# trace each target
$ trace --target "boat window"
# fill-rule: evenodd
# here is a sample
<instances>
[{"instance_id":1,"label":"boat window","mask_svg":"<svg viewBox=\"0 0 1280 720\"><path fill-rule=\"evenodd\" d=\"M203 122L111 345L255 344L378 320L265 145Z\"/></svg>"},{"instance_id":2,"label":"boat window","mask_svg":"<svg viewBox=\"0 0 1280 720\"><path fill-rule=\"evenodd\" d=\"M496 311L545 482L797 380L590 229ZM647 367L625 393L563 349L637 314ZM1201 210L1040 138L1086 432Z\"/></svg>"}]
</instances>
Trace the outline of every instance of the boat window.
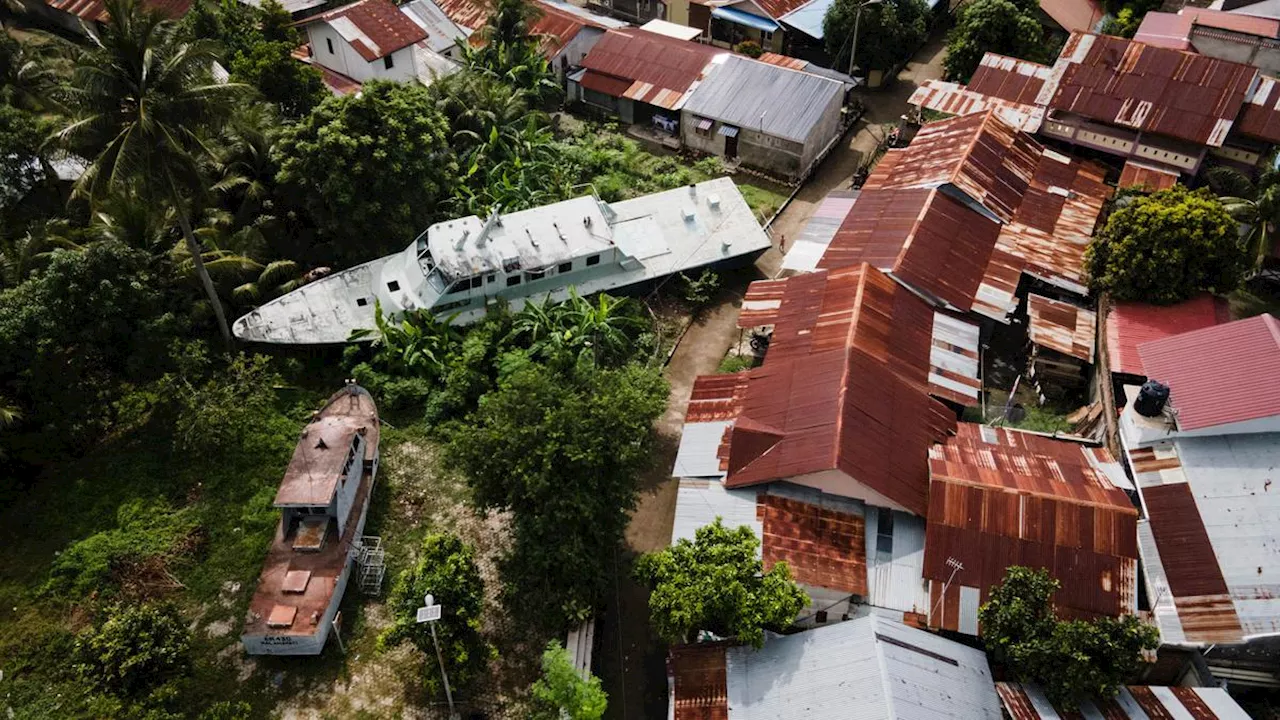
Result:
<instances>
[{"instance_id":1,"label":"boat window","mask_svg":"<svg viewBox=\"0 0 1280 720\"><path fill-rule=\"evenodd\" d=\"M438 293L443 293L445 288L444 280L440 273L438 268L431 271L426 277L427 283L431 289Z\"/></svg>"},{"instance_id":2,"label":"boat window","mask_svg":"<svg viewBox=\"0 0 1280 720\"><path fill-rule=\"evenodd\" d=\"M527 280L532 281L543 279L546 275L547 271L544 269L540 269L538 270L532 270L527 272Z\"/></svg>"},{"instance_id":3,"label":"boat window","mask_svg":"<svg viewBox=\"0 0 1280 720\"><path fill-rule=\"evenodd\" d=\"M432 311L436 313L442 313L471 305L473 300L472 298L469 298L433 306Z\"/></svg>"},{"instance_id":4,"label":"boat window","mask_svg":"<svg viewBox=\"0 0 1280 720\"><path fill-rule=\"evenodd\" d=\"M462 292L469 290L472 286L470 279L465 278L452 284L446 294L452 294Z\"/></svg>"},{"instance_id":5,"label":"boat window","mask_svg":"<svg viewBox=\"0 0 1280 720\"><path fill-rule=\"evenodd\" d=\"M506 282L506 286L510 287L518 285L521 281L521 277L518 275L507 276Z\"/></svg>"},{"instance_id":6,"label":"boat window","mask_svg":"<svg viewBox=\"0 0 1280 720\"><path fill-rule=\"evenodd\" d=\"M391 292L397 292L400 288L398 281L388 281L387 284L388 290Z\"/></svg>"},{"instance_id":7,"label":"boat window","mask_svg":"<svg viewBox=\"0 0 1280 720\"><path fill-rule=\"evenodd\" d=\"M558 269L558 273L567 273L572 271L572 262L567 262L559 264Z\"/></svg>"},{"instance_id":8,"label":"boat window","mask_svg":"<svg viewBox=\"0 0 1280 720\"><path fill-rule=\"evenodd\" d=\"M600 255L591 255L586 258L586 266L594 266L599 264L600 260Z\"/></svg>"},{"instance_id":9,"label":"boat window","mask_svg":"<svg viewBox=\"0 0 1280 720\"><path fill-rule=\"evenodd\" d=\"M368 299L363 297L357 298L356 303L358 307L364 307L368 305Z\"/></svg>"}]
</instances>

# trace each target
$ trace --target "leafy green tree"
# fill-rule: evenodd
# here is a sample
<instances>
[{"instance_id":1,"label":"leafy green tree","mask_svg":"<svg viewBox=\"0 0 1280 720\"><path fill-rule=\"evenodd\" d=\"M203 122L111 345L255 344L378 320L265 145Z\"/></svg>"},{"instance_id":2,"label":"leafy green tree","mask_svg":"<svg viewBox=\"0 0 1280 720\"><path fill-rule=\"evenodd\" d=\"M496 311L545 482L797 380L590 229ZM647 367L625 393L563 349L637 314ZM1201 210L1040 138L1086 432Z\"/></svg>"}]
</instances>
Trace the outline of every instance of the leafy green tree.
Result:
<instances>
[{"instance_id":1,"label":"leafy green tree","mask_svg":"<svg viewBox=\"0 0 1280 720\"><path fill-rule=\"evenodd\" d=\"M100 29L90 31L91 47L77 61L71 85L65 90L75 118L60 132L61 139L72 150L92 160L90 166L77 183L76 191L95 205L106 193L132 191L153 202L172 206L222 336L229 344L231 335L220 298L203 263L190 218L189 199L203 193L205 183L199 168L208 153L202 136L222 123L245 88L241 84L216 84L209 75L216 54L212 45L203 41L183 42L173 21L138 0L104 0L111 20Z\"/></svg>"},{"instance_id":2,"label":"leafy green tree","mask_svg":"<svg viewBox=\"0 0 1280 720\"><path fill-rule=\"evenodd\" d=\"M607 693L601 688L600 679L589 674L585 678L578 674L566 649L555 641L550 641L542 657L542 676L533 684L532 693L536 705L532 720L600 720L607 708Z\"/></svg>"},{"instance_id":3,"label":"leafy green tree","mask_svg":"<svg viewBox=\"0 0 1280 720\"><path fill-rule=\"evenodd\" d=\"M264 98L278 106L283 116L287 118L298 118L309 112L329 95L319 70L313 66L293 60L291 53L296 46L286 42L262 42L252 46L248 51L235 57L231 63L230 69L233 79L253 86L259 90Z\"/></svg>"},{"instance_id":4,"label":"leafy green tree","mask_svg":"<svg viewBox=\"0 0 1280 720\"><path fill-rule=\"evenodd\" d=\"M85 680L100 690L129 697L141 697L165 682L188 672L190 668L190 632L175 606L167 604L116 606L102 623L83 633L76 641L75 652L79 672Z\"/></svg>"},{"instance_id":5,"label":"leafy green tree","mask_svg":"<svg viewBox=\"0 0 1280 720\"><path fill-rule=\"evenodd\" d=\"M562 302L555 302L549 296L541 302L530 300L513 319L511 339L525 344L534 358L555 364L573 363L585 356L602 366L617 366L635 354L640 335L646 326L630 300L601 293L590 299L580 297L574 288L570 288L570 298Z\"/></svg>"},{"instance_id":6,"label":"leafy green tree","mask_svg":"<svg viewBox=\"0 0 1280 720\"><path fill-rule=\"evenodd\" d=\"M698 631L708 631L720 636L733 637L757 647L763 646L765 629L781 630L791 625L808 602L806 594L792 579L786 562L778 562L766 572L758 555L759 541L748 527L727 528L718 517L713 524L698 529L694 540L682 539L670 547L640 557L635 566L635 576L653 589L649 601L651 622L660 637L672 643L695 642Z\"/></svg>"},{"instance_id":7,"label":"leafy green tree","mask_svg":"<svg viewBox=\"0 0 1280 720\"><path fill-rule=\"evenodd\" d=\"M947 78L966 83L976 70L983 56L989 52L1035 61L1045 60L1048 51L1042 26L1036 15L1037 8L1017 3L1012 0L975 0L960 7L955 27L949 33L944 67Z\"/></svg>"},{"instance_id":8,"label":"leafy green tree","mask_svg":"<svg viewBox=\"0 0 1280 720\"><path fill-rule=\"evenodd\" d=\"M4 158L0 165L0 212L14 205L42 180L48 177L41 149L45 136L36 117L11 106L0 103L0 158Z\"/></svg>"},{"instance_id":9,"label":"leafy green tree","mask_svg":"<svg viewBox=\"0 0 1280 720\"><path fill-rule=\"evenodd\" d=\"M380 82L367 83L359 95L329 98L297 124L285 130L276 150L280 161L279 182L288 187L316 224L331 257L347 262L363 261L401 248L432 222L437 205L452 195L458 172L457 163L447 140L447 125L423 86Z\"/></svg>"},{"instance_id":10,"label":"leafy green tree","mask_svg":"<svg viewBox=\"0 0 1280 720\"><path fill-rule=\"evenodd\" d=\"M477 506L512 510L514 514L515 548L502 567L508 593L529 617L536 617L550 629L580 620L592 611L609 586L614 550L623 538L629 510L635 506L637 474L650 463L654 432L653 423L666 407L668 388L658 371L630 364L617 370L600 370L583 361L569 375L526 360L512 363L495 389L480 399L478 410L454 428L446 450L446 461L466 475Z\"/></svg>"},{"instance_id":11,"label":"leafy green tree","mask_svg":"<svg viewBox=\"0 0 1280 720\"><path fill-rule=\"evenodd\" d=\"M1110 290L1117 299L1169 304L1184 300L1200 290L1229 293L1238 286L1246 260L1236 223L1221 202L1205 187L1194 192L1180 185L1143 197L1139 195L1113 211L1102 231L1096 234L1086 253L1086 265L1094 290Z\"/></svg>"},{"instance_id":12,"label":"leafy green tree","mask_svg":"<svg viewBox=\"0 0 1280 720\"><path fill-rule=\"evenodd\" d=\"M1051 701L1066 709L1073 709L1086 697L1110 697L1125 683L1134 680L1143 665L1142 653L1159 647L1159 635L1155 628L1130 615L1118 618L1060 621L1053 610L1053 596L1061 585L1044 570L1014 566L1007 569L1004 582L992 589L989 600L979 610L981 637L993 659L1005 665L1021 681L1039 683Z\"/></svg>"},{"instance_id":13,"label":"leafy green tree","mask_svg":"<svg viewBox=\"0 0 1280 720\"><path fill-rule=\"evenodd\" d=\"M0 25L0 105L8 104L27 111L39 112L59 109L54 97L57 84L52 53L38 46L20 41L9 35Z\"/></svg>"},{"instance_id":14,"label":"leafy green tree","mask_svg":"<svg viewBox=\"0 0 1280 720\"><path fill-rule=\"evenodd\" d=\"M1111 35L1119 37L1131 38L1136 34L1142 19L1133 6L1125 6L1113 17L1107 19L1101 30L1102 34Z\"/></svg>"},{"instance_id":15,"label":"leafy green tree","mask_svg":"<svg viewBox=\"0 0 1280 720\"><path fill-rule=\"evenodd\" d=\"M468 688L484 675L488 663L497 654L480 633L484 602L484 586L474 556L474 550L455 535L436 533L425 537L417 565L400 573L394 582L388 601L393 613L393 623L378 639L379 646L386 648L408 640L428 656L431 668L424 677L429 692L434 696L444 696L444 691L439 674L434 670L436 652L430 627L416 622L416 609L421 607L426 595L432 594L435 602L443 606L441 619L435 623L436 634L451 683L456 688Z\"/></svg>"},{"instance_id":16,"label":"leafy green tree","mask_svg":"<svg viewBox=\"0 0 1280 720\"><path fill-rule=\"evenodd\" d=\"M1275 249L1275 234L1277 225L1280 221L1280 172L1269 166L1262 171L1257 184L1235 169L1224 166L1215 167L1208 171L1207 176L1210 185L1218 195L1228 213L1247 228L1244 240L1255 272L1261 270Z\"/></svg>"},{"instance_id":17,"label":"leafy green tree","mask_svg":"<svg viewBox=\"0 0 1280 720\"><path fill-rule=\"evenodd\" d=\"M486 24L478 30L478 36L482 43L477 47L469 43L462 44L464 65L477 72L487 74L529 95L539 106L560 95L560 87L554 80L552 69L541 49L540 38L531 35L530 28L541 11L528 0L496 0Z\"/></svg>"},{"instance_id":18,"label":"leafy green tree","mask_svg":"<svg viewBox=\"0 0 1280 720\"><path fill-rule=\"evenodd\" d=\"M862 8L860 20L856 17L863 0L835 0L826 13L823 24L827 48L836 68L848 68L855 22L859 25L856 64L863 69L887 70L897 63L910 57L926 38L928 30L928 7L923 0L889 0Z\"/></svg>"}]
</instances>

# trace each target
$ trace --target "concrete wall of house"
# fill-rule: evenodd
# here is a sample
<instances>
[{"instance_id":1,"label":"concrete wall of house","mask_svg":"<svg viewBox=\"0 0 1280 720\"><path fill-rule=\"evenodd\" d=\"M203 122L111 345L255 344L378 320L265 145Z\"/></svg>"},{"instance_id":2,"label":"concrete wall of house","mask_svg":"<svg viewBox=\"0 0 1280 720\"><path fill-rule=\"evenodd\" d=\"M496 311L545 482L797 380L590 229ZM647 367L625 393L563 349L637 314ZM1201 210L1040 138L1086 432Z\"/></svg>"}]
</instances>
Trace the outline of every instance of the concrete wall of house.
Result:
<instances>
[{"instance_id":1,"label":"concrete wall of house","mask_svg":"<svg viewBox=\"0 0 1280 720\"><path fill-rule=\"evenodd\" d=\"M739 128L737 158L743 164L783 178L798 178L838 129L840 104L837 96L823 118L823 122L814 128L806 143L802 144L746 128ZM681 140L685 146L701 152L724 156L727 138L718 131L725 123L715 122L709 130L700 132L696 129L699 116L684 110L681 121ZM828 115L833 115L829 122Z\"/></svg>"},{"instance_id":2,"label":"concrete wall of house","mask_svg":"<svg viewBox=\"0 0 1280 720\"><path fill-rule=\"evenodd\" d=\"M562 77L565 70L581 66L582 60L604 34L603 30L597 28L583 27L561 50L552 60L556 73Z\"/></svg>"},{"instance_id":3,"label":"concrete wall of house","mask_svg":"<svg viewBox=\"0 0 1280 720\"><path fill-rule=\"evenodd\" d=\"M1271 75L1280 74L1280 42L1245 34L1207 28L1193 27L1190 38L1197 51L1202 54L1225 60L1252 65Z\"/></svg>"},{"instance_id":4,"label":"concrete wall of house","mask_svg":"<svg viewBox=\"0 0 1280 720\"><path fill-rule=\"evenodd\" d=\"M702 30L702 38L710 38L711 9L708 5L690 3L688 7L687 25Z\"/></svg>"},{"instance_id":5,"label":"concrete wall of house","mask_svg":"<svg viewBox=\"0 0 1280 720\"><path fill-rule=\"evenodd\" d=\"M378 79L405 82L416 81L417 75L412 46L400 49L391 54L392 68L386 68L384 57L368 62L326 22L316 22L308 26L308 37L311 44L313 61L359 82Z\"/></svg>"}]
</instances>

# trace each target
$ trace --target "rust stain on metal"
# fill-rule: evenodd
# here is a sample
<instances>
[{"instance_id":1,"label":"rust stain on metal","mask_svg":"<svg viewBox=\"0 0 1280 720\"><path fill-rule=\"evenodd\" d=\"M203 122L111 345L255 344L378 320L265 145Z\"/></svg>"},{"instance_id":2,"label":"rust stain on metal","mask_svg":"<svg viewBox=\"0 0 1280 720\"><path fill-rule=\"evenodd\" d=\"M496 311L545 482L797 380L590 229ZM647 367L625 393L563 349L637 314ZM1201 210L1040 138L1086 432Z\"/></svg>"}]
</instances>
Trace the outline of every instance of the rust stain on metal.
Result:
<instances>
[{"instance_id":1,"label":"rust stain on metal","mask_svg":"<svg viewBox=\"0 0 1280 720\"><path fill-rule=\"evenodd\" d=\"M671 649L668 660L668 670L673 682L671 703L673 707L674 720L728 720L727 674L724 643L706 643L702 644L677 646Z\"/></svg>"},{"instance_id":2,"label":"rust stain on metal","mask_svg":"<svg viewBox=\"0 0 1280 720\"><path fill-rule=\"evenodd\" d=\"M1120 187L1143 187L1152 191L1162 190L1176 185L1180 177L1179 173L1128 159L1124 165L1118 185Z\"/></svg>"},{"instance_id":3,"label":"rust stain on metal","mask_svg":"<svg viewBox=\"0 0 1280 720\"><path fill-rule=\"evenodd\" d=\"M764 494L758 499L757 514L762 524L762 558L766 569L781 561L787 562L795 580L803 584L861 595L867 595L867 580L864 517L774 495Z\"/></svg>"},{"instance_id":4,"label":"rust stain on metal","mask_svg":"<svg viewBox=\"0 0 1280 720\"><path fill-rule=\"evenodd\" d=\"M1271 143L1280 143L1280 82L1271 77L1263 76L1250 96L1238 121L1236 127L1239 132Z\"/></svg>"},{"instance_id":5,"label":"rust stain on metal","mask_svg":"<svg viewBox=\"0 0 1280 720\"><path fill-rule=\"evenodd\" d=\"M611 84L597 78L598 87L587 87L603 92L606 85L612 89L607 94L637 100L670 110L678 109L686 95L702 78L711 62L725 51L697 43L687 42L650 32L630 30L607 30L581 62L588 71L586 76L604 76L613 80ZM619 95L615 89L624 82L627 88Z\"/></svg>"},{"instance_id":6,"label":"rust stain on metal","mask_svg":"<svg viewBox=\"0 0 1280 720\"><path fill-rule=\"evenodd\" d=\"M1028 299L1029 327L1028 332L1032 342L1089 363L1093 363L1094 343L1096 332L1096 313L1068 303L1055 300L1036 294L1029 294Z\"/></svg>"}]
</instances>

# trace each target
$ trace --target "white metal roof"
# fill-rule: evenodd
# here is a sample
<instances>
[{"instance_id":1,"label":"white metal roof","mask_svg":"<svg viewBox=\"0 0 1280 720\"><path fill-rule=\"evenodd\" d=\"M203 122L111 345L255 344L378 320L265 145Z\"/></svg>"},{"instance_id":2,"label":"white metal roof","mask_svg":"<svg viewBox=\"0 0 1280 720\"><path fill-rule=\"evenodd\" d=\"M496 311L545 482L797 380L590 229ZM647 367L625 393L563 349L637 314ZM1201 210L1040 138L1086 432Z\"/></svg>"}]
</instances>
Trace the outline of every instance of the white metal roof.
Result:
<instances>
[{"instance_id":1,"label":"white metal roof","mask_svg":"<svg viewBox=\"0 0 1280 720\"><path fill-rule=\"evenodd\" d=\"M471 31L452 22L439 6L430 0L414 0L400 6L400 10L427 33L426 43L430 49L436 52L444 52L453 46L460 40L464 41L470 36Z\"/></svg>"},{"instance_id":2,"label":"white metal roof","mask_svg":"<svg viewBox=\"0 0 1280 720\"><path fill-rule=\"evenodd\" d=\"M839 228L852 209L859 194L857 190L838 190L830 193L819 203L798 238L794 238L788 243L789 247L784 258L782 269L806 272L815 271L821 258L826 251Z\"/></svg>"},{"instance_id":3,"label":"white metal roof","mask_svg":"<svg viewBox=\"0 0 1280 720\"><path fill-rule=\"evenodd\" d=\"M639 29L687 41L692 40L702 34L702 30L698 28L694 28L658 19L654 19L641 26Z\"/></svg>"},{"instance_id":4,"label":"white metal roof","mask_svg":"<svg viewBox=\"0 0 1280 720\"><path fill-rule=\"evenodd\" d=\"M1000 720L1001 709L984 652L887 619L873 615L787 636L769 636L763 648L733 647L726 650L727 694L730 720L849 720L936 720L946 718L970 720Z\"/></svg>"},{"instance_id":5,"label":"white metal roof","mask_svg":"<svg viewBox=\"0 0 1280 720\"><path fill-rule=\"evenodd\" d=\"M721 517L726 528L744 525L752 528L753 534L759 539L763 534L761 522L757 517L757 499L760 488L725 489L721 481L713 479L680 479L672 538L672 545L682 539L694 540L698 528L713 524L716 518Z\"/></svg>"},{"instance_id":6,"label":"white metal roof","mask_svg":"<svg viewBox=\"0 0 1280 720\"><path fill-rule=\"evenodd\" d=\"M732 423L726 420L688 423L684 425L672 475L676 477L687 478L713 477L722 478L727 473L720 469L720 460L718 450L726 430Z\"/></svg>"},{"instance_id":7,"label":"white metal roof","mask_svg":"<svg viewBox=\"0 0 1280 720\"><path fill-rule=\"evenodd\" d=\"M737 56L729 56L697 86L684 104L683 109L693 114L800 143L808 143L811 134L832 102L839 102L844 93L844 85L834 80L808 73ZM816 138L823 145L830 138Z\"/></svg>"}]
</instances>

